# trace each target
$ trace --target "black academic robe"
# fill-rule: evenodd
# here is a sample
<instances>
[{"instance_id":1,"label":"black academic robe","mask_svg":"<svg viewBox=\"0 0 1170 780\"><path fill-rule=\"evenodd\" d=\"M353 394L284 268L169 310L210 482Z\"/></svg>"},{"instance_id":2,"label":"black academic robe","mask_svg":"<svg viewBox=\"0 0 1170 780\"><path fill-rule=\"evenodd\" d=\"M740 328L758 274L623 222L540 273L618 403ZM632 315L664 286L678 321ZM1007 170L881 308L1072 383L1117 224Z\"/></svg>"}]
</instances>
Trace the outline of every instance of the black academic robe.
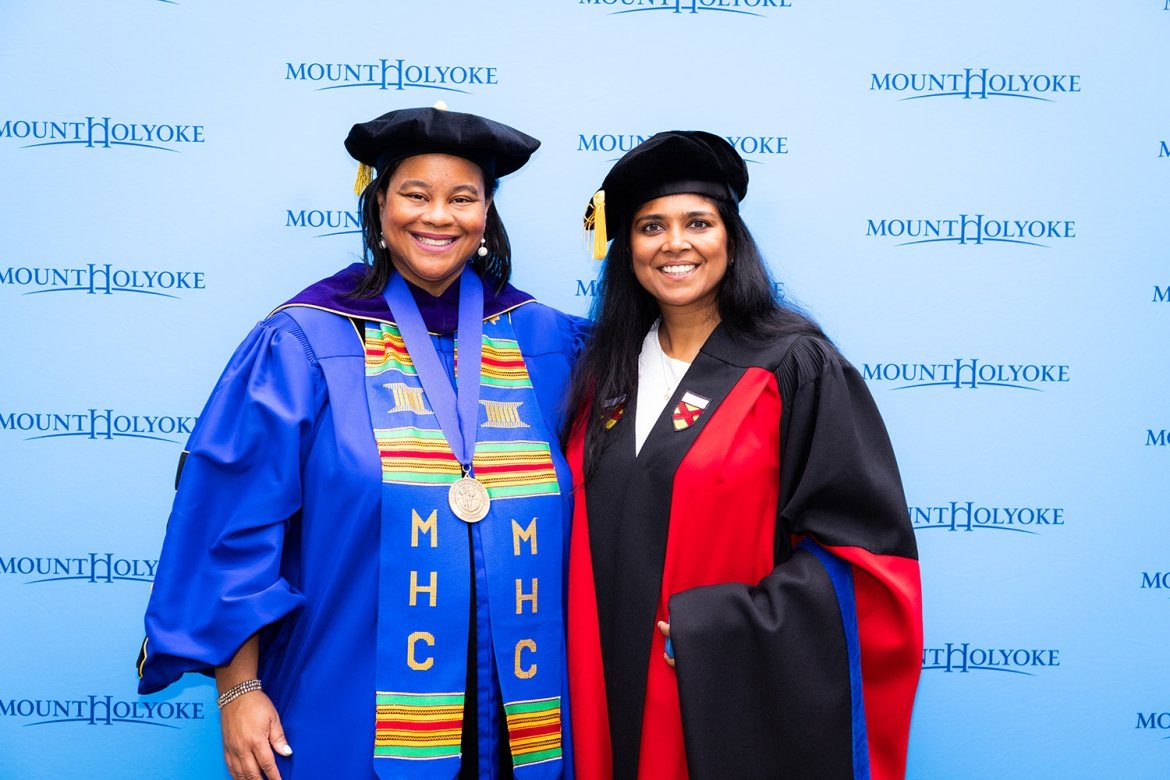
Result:
<instances>
[{"instance_id":1,"label":"black academic robe","mask_svg":"<svg viewBox=\"0 0 1170 780\"><path fill-rule=\"evenodd\" d=\"M760 348L740 345L721 326L713 332L656 422L638 456L634 455L635 399L609 413L604 450L587 482L583 474L581 433L570 441L568 456L577 490L570 567L569 657L578 778L902 778L912 706L920 670L922 647L920 586L916 547L897 467L884 425L862 378L831 344L811 335L792 335ZM670 622L677 669L667 666L657 620Z\"/></svg>"}]
</instances>

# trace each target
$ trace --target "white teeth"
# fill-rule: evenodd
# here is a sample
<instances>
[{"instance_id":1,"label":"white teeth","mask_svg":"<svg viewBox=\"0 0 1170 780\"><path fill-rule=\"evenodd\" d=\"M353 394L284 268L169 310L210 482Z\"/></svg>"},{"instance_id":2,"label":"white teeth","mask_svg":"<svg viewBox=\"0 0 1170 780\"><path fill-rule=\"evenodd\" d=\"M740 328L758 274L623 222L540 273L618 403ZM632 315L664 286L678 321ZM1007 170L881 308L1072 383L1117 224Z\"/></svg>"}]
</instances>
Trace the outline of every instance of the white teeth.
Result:
<instances>
[{"instance_id":1,"label":"white teeth","mask_svg":"<svg viewBox=\"0 0 1170 780\"><path fill-rule=\"evenodd\" d=\"M662 266L662 271L669 274L682 274L690 271L697 267L695 264L682 264L678 265Z\"/></svg>"},{"instance_id":2,"label":"white teeth","mask_svg":"<svg viewBox=\"0 0 1170 780\"><path fill-rule=\"evenodd\" d=\"M448 245L454 242L455 238L437 239L415 235L415 238L422 244L434 246L443 246Z\"/></svg>"}]
</instances>

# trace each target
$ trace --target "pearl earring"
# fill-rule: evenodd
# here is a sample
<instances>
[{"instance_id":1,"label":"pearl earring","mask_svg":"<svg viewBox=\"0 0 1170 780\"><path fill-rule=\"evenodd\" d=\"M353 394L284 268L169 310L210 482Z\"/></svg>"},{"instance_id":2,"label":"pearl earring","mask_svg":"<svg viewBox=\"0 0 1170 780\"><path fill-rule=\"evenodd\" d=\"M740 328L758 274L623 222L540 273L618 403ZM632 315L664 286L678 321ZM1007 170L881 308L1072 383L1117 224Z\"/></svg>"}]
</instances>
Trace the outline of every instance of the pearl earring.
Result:
<instances>
[{"instance_id":1,"label":"pearl earring","mask_svg":"<svg viewBox=\"0 0 1170 780\"><path fill-rule=\"evenodd\" d=\"M481 236L480 247L475 251L479 257L485 257L489 254L489 250L486 246L486 237Z\"/></svg>"}]
</instances>

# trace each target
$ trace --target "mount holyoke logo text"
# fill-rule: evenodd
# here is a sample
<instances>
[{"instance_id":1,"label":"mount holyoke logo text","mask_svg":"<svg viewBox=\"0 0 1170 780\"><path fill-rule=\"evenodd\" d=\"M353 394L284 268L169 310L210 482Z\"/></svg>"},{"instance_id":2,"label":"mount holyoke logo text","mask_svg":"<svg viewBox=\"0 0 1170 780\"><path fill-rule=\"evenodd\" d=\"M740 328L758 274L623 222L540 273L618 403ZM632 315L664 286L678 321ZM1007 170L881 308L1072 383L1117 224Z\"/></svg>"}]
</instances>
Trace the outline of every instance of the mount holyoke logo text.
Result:
<instances>
[{"instance_id":1,"label":"mount holyoke logo text","mask_svg":"<svg viewBox=\"0 0 1170 780\"><path fill-rule=\"evenodd\" d=\"M951 97L968 100L987 100L993 98L1014 98L1050 102L1065 95L1081 93L1081 76L1076 74L1041 73L1037 74L1005 73L985 68L965 68L958 72L870 73L870 91L891 93L901 95L901 100Z\"/></svg>"},{"instance_id":2,"label":"mount holyoke logo text","mask_svg":"<svg viewBox=\"0 0 1170 780\"><path fill-rule=\"evenodd\" d=\"M577 152L599 153L621 156L649 138L653 134L621 133L578 133ZM785 155L789 154L789 140L786 135L738 134L733 133L721 136L731 145L750 163L753 157Z\"/></svg>"},{"instance_id":3,"label":"mount holyoke logo text","mask_svg":"<svg viewBox=\"0 0 1170 780\"><path fill-rule=\"evenodd\" d=\"M45 120L9 119L0 123L0 141L8 140L23 141L22 148L70 145L93 149L109 149L115 147L130 147L175 152L179 152L181 146L206 143L204 125L171 122L155 123L117 121L108 116L99 117L87 116L79 120Z\"/></svg>"},{"instance_id":4,"label":"mount holyoke logo text","mask_svg":"<svg viewBox=\"0 0 1170 780\"><path fill-rule=\"evenodd\" d=\"M1141 580L1140 589L1145 590L1145 589L1162 590L1170 591L1170 570L1165 571L1141 571L1140 576Z\"/></svg>"},{"instance_id":5,"label":"mount holyoke logo text","mask_svg":"<svg viewBox=\"0 0 1170 780\"><path fill-rule=\"evenodd\" d=\"M955 643L948 642L941 646L924 648L922 670L947 673L998 672L1033 676L1040 670L1052 669L1060 666L1060 650L1049 648L1011 648L980 646L969 642Z\"/></svg>"},{"instance_id":6,"label":"mount holyoke logo text","mask_svg":"<svg viewBox=\"0 0 1170 780\"><path fill-rule=\"evenodd\" d=\"M324 237L361 234L361 213L356 210L328 209L286 209L284 227L292 229L318 231L315 237Z\"/></svg>"},{"instance_id":7,"label":"mount holyoke logo text","mask_svg":"<svg viewBox=\"0 0 1170 780\"><path fill-rule=\"evenodd\" d=\"M19 698L0 699L0 718L10 718L27 721L23 726L37 726L75 724L94 726L149 725L176 729L191 721L202 721L206 716L204 702L153 701L116 699L113 695L90 694L69 698Z\"/></svg>"},{"instance_id":8,"label":"mount holyoke logo text","mask_svg":"<svg viewBox=\"0 0 1170 780\"><path fill-rule=\"evenodd\" d=\"M91 440L140 439L180 443L189 436L197 420L195 416L122 414L110 409L91 408L83 412L66 413L50 412L17 412L0 410L0 432L24 433L26 441L60 438L81 438Z\"/></svg>"},{"instance_id":9,"label":"mount holyoke logo text","mask_svg":"<svg viewBox=\"0 0 1170 780\"><path fill-rule=\"evenodd\" d=\"M1046 387L1069 383L1069 365L1053 363L1014 363L990 362L975 358L957 358L949 362L869 362L862 364L862 376L869 383L893 383L892 389L901 390L934 387L948 387L958 389L973 389L988 387L1041 391Z\"/></svg>"},{"instance_id":10,"label":"mount holyoke logo text","mask_svg":"<svg viewBox=\"0 0 1170 780\"><path fill-rule=\"evenodd\" d=\"M887 218L867 220L865 236L869 238L887 238L902 239L894 245L903 246L937 243L952 243L957 245L1012 244L1039 247L1050 247L1054 242L1076 238L1076 224L1074 220L1052 219L1025 219L990 217L983 214L964 214L943 218Z\"/></svg>"},{"instance_id":11,"label":"mount holyoke logo text","mask_svg":"<svg viewBox=\"0 0 1170 780\"><path fill-rule=\"evenodd\" d=\"M496 66L465 64L415 64L403 58L382 58L370 63L332 63L312 62L286 63L285 80L317 84L317 91L350 88L368 88L398 91L417 88L470 94L474 87L496 86L499 82Z\"/></svg>"},{"instance_id":12,"label":"mount holyoke logo text","mask_svg":"<svg viewBox=\"0 0 1170 780\"><path fill-rule=\"evenodd\" d=\"M0 555L0 574L24 578L24 584L38 584L70 581L94 584L112 584L116 582L153 582L158 563L158 559L140 559L117 556L113 552L101 553L91 553L81 556L42 556Z\"/></svg>"},{"instance_id":13,"label":"mount holyoke logo text","mask_svg":"<svg viewBox=\"0 0 1170 780\"><path fill-rule=\"evenodd\" d=\"M1147 711L1149 712L1137 712L1137 722L1135 728L1139 730L1151 730L1161 732L1170 732L1170 711ZM1162 738L1170 740L1170 735ZM1170 0L1167 0L1168 6L1170 6Z\"/></svg>"},{"instance_id":14,"label":"mount holyoke logo text","mask_svg":"<svg viewBox=\"0 0 1170 780\"><path fill-rule=\"evenodd\" d=\"M943 530L953 532L967 532L993 530L1035 535L1052 527L1065 525L1064 508L1043 506L1002 506L967 500L942 502L934 505L909 505L908 510L914 530Z\"/></svg>"},{"instance_id":15,"label":"mount holyoke logo text","mask_svg":"<svg viewBox=\"0 0 1170 780\"><path fill-rule=\"evenodd\" d=\"M21 288L24 295L70 292L92 295L111 295L125 293L137 293L177 299L181 291L206 289L205 271L157 269L127 269L116 267L110 263L88 263L79 267L10 266L0 270L0 285Z\"/></svg>"}]
</instances>

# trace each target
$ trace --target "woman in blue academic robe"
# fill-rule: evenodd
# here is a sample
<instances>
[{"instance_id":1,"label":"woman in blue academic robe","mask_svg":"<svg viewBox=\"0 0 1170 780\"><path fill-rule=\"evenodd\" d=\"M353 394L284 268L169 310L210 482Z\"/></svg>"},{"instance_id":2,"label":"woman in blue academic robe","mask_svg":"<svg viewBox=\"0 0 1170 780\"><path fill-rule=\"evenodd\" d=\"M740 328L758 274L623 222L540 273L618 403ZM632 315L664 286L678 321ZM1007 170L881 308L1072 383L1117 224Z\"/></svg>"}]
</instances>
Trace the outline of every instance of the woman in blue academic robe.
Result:
<instances>
[{"instance_id":1,"label":"woman in blue academic robe","mask_svg":"<svg viewBox=\"0 0 1170 780\"><path fill-rule=\"evenodd\" d=\"M428 108L399 110L353 127L345 145L358 162L366 260L307 288L255 327L230 360L188 442L146 621L146 638L139 664L141 693L155 692L193 670L216 675L227 765L233 777L306 778L421 777L560 777L570 768L561 579L571 496L568 470L555 441L562 424L560 402L578 345L581 321L550 309L510 285L510 244L493 202L498 178L521 168L540 143L510 127L473 115Z\"/></svg>"}]
</instances>

